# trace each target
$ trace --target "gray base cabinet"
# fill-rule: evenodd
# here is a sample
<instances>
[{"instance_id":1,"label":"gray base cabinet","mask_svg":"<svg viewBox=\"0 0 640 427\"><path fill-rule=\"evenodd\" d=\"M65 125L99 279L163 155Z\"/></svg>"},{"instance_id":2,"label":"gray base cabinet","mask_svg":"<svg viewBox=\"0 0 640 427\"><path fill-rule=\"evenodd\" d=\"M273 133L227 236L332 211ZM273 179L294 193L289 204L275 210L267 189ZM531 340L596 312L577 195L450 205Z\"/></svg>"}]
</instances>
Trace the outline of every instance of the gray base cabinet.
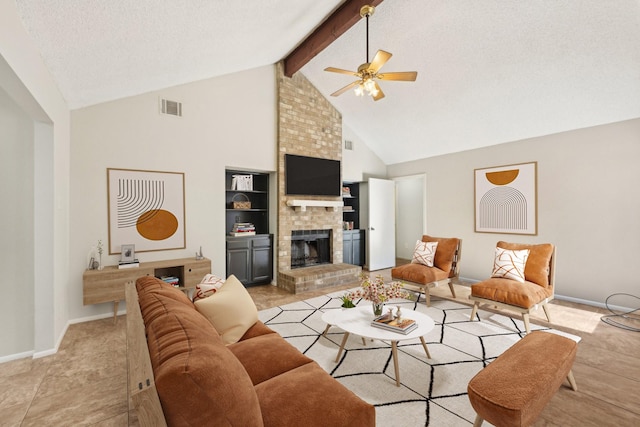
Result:
<instances>
[{"instance_id":1,"label":"gray base cabinet","mask_svg":"<svg viewBox=\"0 0 640 427\"><path fill-rule=\"evenodd\" d=\"M248 286L267 284L271 283L273 276L273 235L254 235L256 236L238 237L226 237L226 252L227 256L226 265L226 270L227 276L234 274L243 285Z\"/></svg>"},{"instance_id":2,"label":"gray base cabinet","mask_svg":"<svg viewBox=\"0 0 640 427\"><path fill-rule=\"evenodd\" d=\"M364 230L343 230L343 263L362 266L365 264L365 234Z\"/></svg>"}]
</instances>

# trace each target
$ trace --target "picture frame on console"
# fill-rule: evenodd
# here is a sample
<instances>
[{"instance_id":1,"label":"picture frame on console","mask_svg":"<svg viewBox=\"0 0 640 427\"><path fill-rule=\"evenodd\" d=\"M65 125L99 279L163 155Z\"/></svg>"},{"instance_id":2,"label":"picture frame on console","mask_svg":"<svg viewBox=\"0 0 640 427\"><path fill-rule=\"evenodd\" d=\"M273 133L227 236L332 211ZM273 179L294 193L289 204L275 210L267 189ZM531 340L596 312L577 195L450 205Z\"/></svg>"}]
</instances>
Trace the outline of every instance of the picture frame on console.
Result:
<instances>
[{"instance_id":1,"label":"picture frame on console","mask_svg":"<svg viewBox=\"0 0 640 427\"><path fill-rule=\"evenodd\" d=\"M475 193L475 232L537 235L537 162L525 163L476 169L474 173Z\"/></svg>"},{"instance_id":2,"label":"picture frame on console","mask_svg":"<svg viewBox=\"0 0 640 427\"><path fill-rule=\"evenodd\" d=\"M125 245L121 245L121 258L120 262L125 263L134 262L135 260L135 245L133 244L123 244Z\"/></svg>"}]
</instances>

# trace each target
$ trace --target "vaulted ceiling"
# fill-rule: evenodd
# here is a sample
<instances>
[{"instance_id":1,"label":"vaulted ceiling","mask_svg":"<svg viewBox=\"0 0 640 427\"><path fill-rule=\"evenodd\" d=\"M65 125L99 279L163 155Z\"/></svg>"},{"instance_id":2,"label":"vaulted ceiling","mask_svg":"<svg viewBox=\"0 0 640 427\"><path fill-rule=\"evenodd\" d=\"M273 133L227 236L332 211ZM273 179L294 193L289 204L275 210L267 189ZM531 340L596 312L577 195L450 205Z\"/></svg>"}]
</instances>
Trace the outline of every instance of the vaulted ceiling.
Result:
<instances>
[{"instance_id":1,"label":"vaulted ceiling","mask_svg":"<svg viewBox=\"0 0 640 427\"><path fill-rule=\"evenodd\" d=\"M343 121L387 164L395 163L640 117L640 1L636 0L386 0L380 2L369 22L370 57L380 48L394 54L381 71L418 71L417 82L380 82L386 97L374 103L369 97L356 97L350 90L337 98L329 95L354 80L351 76L322 71L329 66L353 70L366 60L365 20L360 20L300 69L343 115ZM184 0L180 1L156 0L15 0L22 19L71 109L82 107L163 88L276 63L286 57L329 16L345 2L340 0Z\"/></svg>"}]
</instances>

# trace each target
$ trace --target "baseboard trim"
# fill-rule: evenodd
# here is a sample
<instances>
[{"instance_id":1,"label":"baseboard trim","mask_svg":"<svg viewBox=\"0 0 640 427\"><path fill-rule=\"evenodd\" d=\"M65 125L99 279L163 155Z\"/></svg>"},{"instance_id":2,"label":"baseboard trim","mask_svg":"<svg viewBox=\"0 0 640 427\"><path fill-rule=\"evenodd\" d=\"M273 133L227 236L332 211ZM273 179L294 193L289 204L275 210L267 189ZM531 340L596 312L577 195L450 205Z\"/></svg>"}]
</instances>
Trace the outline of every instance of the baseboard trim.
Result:
<instances>
[{"instance_id":1,"label":"baseboard trim","mask_svg":"<svg viewBox=\"0 0 640 427\"><path fill-rule=\"evenodd\" d=\"M0 357L0 363L10 362L11 361L29 357L33 356L34 352L32 351L28 351L26 352L13 354L5 356Z\"/></svg>"}]
</instances>

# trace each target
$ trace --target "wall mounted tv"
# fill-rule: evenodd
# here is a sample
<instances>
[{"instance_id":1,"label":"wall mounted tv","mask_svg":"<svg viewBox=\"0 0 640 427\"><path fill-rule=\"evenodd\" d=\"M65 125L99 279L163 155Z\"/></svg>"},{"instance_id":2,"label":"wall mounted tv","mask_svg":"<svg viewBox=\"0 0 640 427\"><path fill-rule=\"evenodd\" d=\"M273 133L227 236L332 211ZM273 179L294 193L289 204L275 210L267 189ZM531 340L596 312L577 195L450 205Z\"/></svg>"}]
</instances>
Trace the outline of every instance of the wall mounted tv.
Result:
<instances>
[{"instance_id":1,"label":"wall mounted tv","mask_svg":"<svg viewBox=\"0 0 640 427\"><path fill-rule=\"evenodd\" d=\"M290 195L341 196L341 166L339 160L333 160L287 154L285 154L285 194Z\"/></svg>"}]
</instances>

